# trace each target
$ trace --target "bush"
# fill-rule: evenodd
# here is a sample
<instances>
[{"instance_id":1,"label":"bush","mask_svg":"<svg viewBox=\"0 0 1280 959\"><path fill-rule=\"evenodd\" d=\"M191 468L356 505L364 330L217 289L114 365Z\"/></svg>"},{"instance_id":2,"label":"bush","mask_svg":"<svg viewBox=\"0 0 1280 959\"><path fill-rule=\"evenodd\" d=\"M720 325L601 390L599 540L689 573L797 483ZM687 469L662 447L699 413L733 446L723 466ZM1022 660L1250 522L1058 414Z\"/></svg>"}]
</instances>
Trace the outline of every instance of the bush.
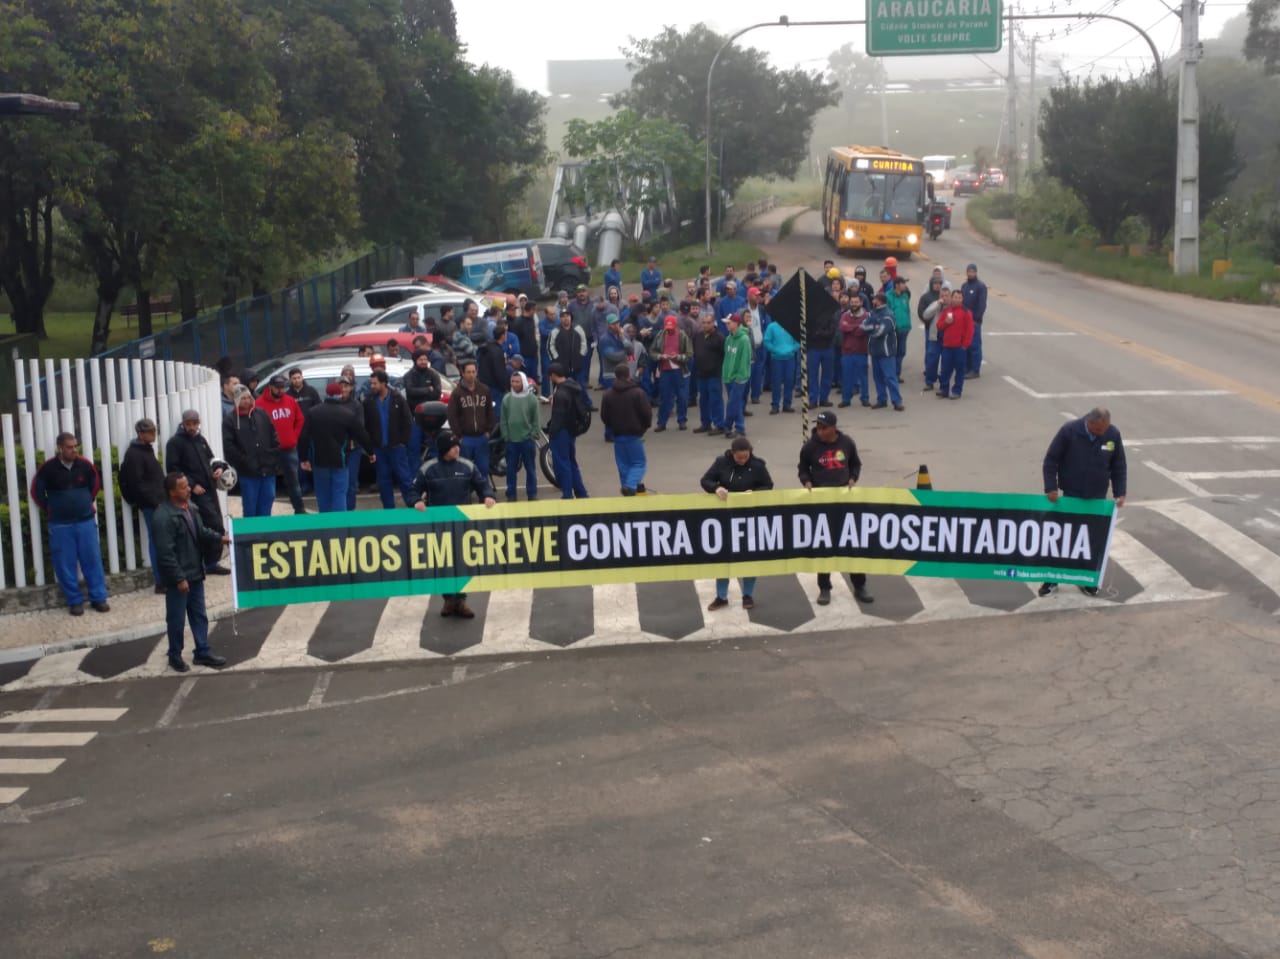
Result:
<instances>
[{"instance_id":1,"label":"bush","mask_svg":"<svg viewBox=\"0 0 1280 959\"><path fill-rule=\"evenodd\" d=\"M1280 263L1280 212L1272 212L1268 218L1262 231L1261 242L1262 251L1272 264Z\"/></svg>"},{"instance_id":2,"label":"bush","mask_svg":"<svg viewBox=\"0 0 1280 959\"><path fill-rule=\"evenodd\" d=\"M1083 235L1091 238L1097 234L1089 225L1085 209L1075 193L1053 177L1036 177L1032 191L1017 197L1017 223L1020 236L1036 239L1051 239L1055 237L1077 237Z\"/></svg>"},{"instance_id":3,"label":"bush","mask_svg":"<svg viewBox=\"0 0 1280 959\"><path fill-rule=\"evenodd\" d=\"M997 219L1010 219L1016 216L1017 195L1009 192L1001 192L993 195L990 205L990 217Z\"/></svg>"}]
</instances>

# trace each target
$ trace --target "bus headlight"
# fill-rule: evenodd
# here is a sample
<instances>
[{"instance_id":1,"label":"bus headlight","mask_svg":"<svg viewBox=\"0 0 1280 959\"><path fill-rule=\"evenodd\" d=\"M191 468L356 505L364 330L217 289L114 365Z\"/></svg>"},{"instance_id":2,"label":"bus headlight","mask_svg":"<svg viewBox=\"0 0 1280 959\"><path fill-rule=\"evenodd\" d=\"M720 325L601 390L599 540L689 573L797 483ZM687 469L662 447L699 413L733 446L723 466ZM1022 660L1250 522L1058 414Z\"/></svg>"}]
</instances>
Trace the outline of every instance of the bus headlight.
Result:
<instances>
[{"instance_id":1,"label":"bus headlight","mask_svg":"<svg viewBox=\"0 0 1280 959\"><path fill-rule=\"evenodd\" d=\"M851 228L846 228L843 233L845 240L853 240L856 236L855 231Z\"/></svg>"},{"instance_id":2,"label":"bus headlight","mask_svg":"<svg viewBox=\"0 0 1280 959\"><path fill-rule=\"evenodd\" d=\"M914 233L912 233L907 235L906 239L909 245L914 245L918 243L919 237Z\"/></svg>"}]
</instances>

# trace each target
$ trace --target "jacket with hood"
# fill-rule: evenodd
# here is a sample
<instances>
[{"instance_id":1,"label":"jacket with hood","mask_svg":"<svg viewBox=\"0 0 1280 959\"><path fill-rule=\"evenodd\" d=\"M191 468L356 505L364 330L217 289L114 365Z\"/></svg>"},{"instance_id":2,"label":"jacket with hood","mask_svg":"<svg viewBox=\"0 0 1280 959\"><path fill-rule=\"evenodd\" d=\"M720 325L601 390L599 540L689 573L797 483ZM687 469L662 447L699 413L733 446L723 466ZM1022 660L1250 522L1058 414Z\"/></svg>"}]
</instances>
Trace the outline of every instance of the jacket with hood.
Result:
<instances>
[{"instance_id":1,"label":"jacket with hood","mask_svg":"<svg viewBox=\"0 0 1280 959\"><path fill-rule=\"evenodd\" d=\"M206 495L214 491L211 463L214 457L213 451L205 437L201 433L190 434L181 425L167 443L165 450L165 470L183 472L193 490L193 497L202 495L194 493L195 487L200 486L206 490Z\"/></svg>"},{"instance_id":2,"label":"jacket with hood","mask_svg":"<svg viewBox=\"0 0 1280 959\"><path fill-rule=\"evenodd\" d=\"M897 351L897 333L894 317L887 305L872 310L861 323L862 328L868 335L868 355L875 357L895 356Z\"/></svg>"},{"instance_id":3,"label":"jacket with hood","mask_svg":"<svg viewBox=\"0 0 1280 959\"><path fill-rule=\"evenodd\" d=\"M304 417L301 409L295 399L283 390L278 399L272 396L269 388L257 398L256 405L268 415L277 432L279 440L279 448L285 452L296 448L303 427Z\"/></svg>"},{"instance_id":4,"label":"jacket with hood","mask_svg":"<svg viewBox=\"0 0 1280 959\"><path fill-rule=\"evenodd\" d=\"M313 469L340 469L346 465L353 444L363 448L368 454L373 454L374 446L362 419L352 407L343 403L340 397L326 397L325 401L313 409L311 415L306 419L299 443L299 454L302 461L309 462Z\"/></svg>"},{"instance_id":5,"label":"jacket with hood","mask_svg":"<svg viewBox=\"0 0 1280 959\"><path fill-rule=\"evenodd\" d=\"M673 367L677 371L686 367L689 359L693 352L693 345L688 336L677 327L674 331L676 335L676 355L674 360L668 361L661 358L664 351L667 330L663 328L655 329L649 349L649 353L656 369L662 371L664 363L671 363Z\"/></svg>"},{"instance_id":6,"label":"jacket with hood","mask_svg":"<svg viewBox=\"0 0 1280 959\"><path fill-rule=\"evenodd\" d=\"M911 328L910 293L906 292L900 295L895 289L890 289L886 294L887 303L892 312L896 330L900 333L909 333Z\"/></svg>"},{"instance_id":7,"label":"jacket with hood","mask_svg":"<svg viewBox=\"0 0 1280 959\"><path fill-rule=\"evenodd\" d=\"M280 446L279 437L270 417L261 407L254 405L246 416L237 409L223 420L223 444L227 462L242 476L254 478L274 477L277 471Z\"/></svg>"},{"instance_id":8,"label":"jacket with hood","mask_svg":"<svg viewBox=\"0 0 1280 959\"><path fill-rule=\"evenodd\" d=\"M509 442L519 442L531 439L541 430L541 421L540 400L531 381L524 373L519 373L523 389L519 392L509 392L505 394L501 408L500 427L502 437Z\"/></svg>"},{"instance_id":9,"label":"jacket with hood","mask_svg":"<svg viewBox=\"0 0 1280 959\"><path fill-rule=\"evenodd\" d=\"M930 287L917 301L916 313L927 332L936 318L939 308L929 309L940 298L940 290L935 290L931 282Z\"/></svg>"},{"instance_id":10,"label":"jacket with hood","mask_svg":"<svg viewBox=\"0 0 1280 959\"><path fill-rule=\"evenodd\" d=\"M842 339L841 346L841 355L866 355L868 351L868 334L862 327L862 323L868 314L862 310L855 312L848 310L841 316L840 329Z\"/></svg>"},{"instance_id":11,"label":"jacket with hood","mask_svg":"<svg viewBox=\"0 0 1280 959\"><path fill-rule=\"evenodd\" d=\"M793 357L800 350L799 342L788 332L783 324L775 320L767 325L764 336L764 348L771 357L782 360Z\"/></svg>"},{"instance_id":12,"label":"jacket with hood","mask_svg":"<svg viewBox=\"0 0 1280 959\"><path fill-rule=\"evenodd\" d=\"M810 351L818 351L829 350L834 343L837 330L837 323L834 310L831 314L819 320L811 320L806 338L806 348Z\"/></svg>"},{"instance_id":13,"label":"jacket with hood","mask_svg":"<svg viewBox=\"0 0 1280 959\"><path fill-rule=\"evenodd\" d=\"M652 425L652 406L647 394L637 381L629 379L615 379L611 388L605 393L602 401L600 415L605 427L618 436L642 436Z\"/></svg>"},{"instance_id":14,"label":"jacket with hood","mask_svg":"<svg viewBox=\"0 0 1280 959\"><path fill-rule=\"evenodd\" d=\"M421 369L416 366L406 372L402 380L403 391L412 411L423 403L437 401L441 398L441 389L439 377L433 368Z\"/></svg>"},{"instance_id":15,"label":"jacket with hood","mask_svg":"<svg viewBox=\"0 0 1280 959\"><path fill-rule=\"evenodd\" d=\"M490 341L477 348L477 375L479 382L488 387L491 394L504 393L509 382L506 365L506 357L501 345L494 341Z\"/></svg>"},{"instance_id":16,"label":"jacket with hood","mask_svg":"<svg viewBox=\"0 0 1280 959\"><path fill-rule=\"evenodd\" d=\"M68 525L94 519L96 513L96 500L100 487L99 473L93 463L85 457L77 456L69 466L63 464L58 456L46 460L36 473L31 483L30 494L32 499L46 514L50 525Z\"/></svg>"},{"instance_id":17,"label":"jacket with hood","mask_svg":"<svg viewBox=\"0 0 1280 959\"><path fill-rule=\"evenodd\" d=\"M826 443L819 438L816 429L810 440L803 445L800 454L798 472L800 482L818 488L847 486L851 479L854 483L859 479L862 465L856 446L851 437L838 430L832 442Z\"/></svg>"},{"instance_id":18,"label":"jacket with hood","mask_svg":"<svg viewBox=\"0 0 1280 959\"><path fill-rule=\"evenodd\" d=\"M585 333L572 323L567 329L558 325L551 336L548 345L549 357L551 361L561 363L565 368L567 374L571 377L585 368L588 342Z\"/></svg>"},{"instance_id":19,"label":"jacket with hood","mask_svg":"<svg viewBox=\"0 0 1280 959\"><path fill-rule=\"evenodd\" d=\"M988 296L988 289L985 283L979 279L966 280L961 289L963 300L963 305L971 312L975 324L981 325L984 320Z\"/></svg>"},{"instance_id":20,"label":"jacket with hood","mask_svg":"<svg viewBox=\"0 0 1280 959\"><path fill-rule=\"evenodd\" d=\"M727 450L711 464L701 479L702 490L713 494L718 487L723 487L730 493L771 490L775 487L764 460L752 454L745 465L740 465L734 460L732 450Z\"/></svg>"},{"instance_id":21,"label":"jacket with hood","mask_svg":"<svg viewBox=\"0 0 1280 959\"><path fill-rule=\"evenodd\" d=\"M549 437L553 437L563 430L568 430L575 418L574 405L577 400L576 394L582 394L582 388L576 380L566 379L553 387L550 418L546 430Z\"/></svg>"},{"instance_id":22,"label":"jacket with hood","mask_svg":"<svg viewBox=\"0 0 1280 959\"><path fill-rule=\"evenodd\" d=\"M164 470L157 459L153 445L135 438L129 445L119 466L118 478L122 497L127 504L139 509L154 509L167 499L164 489Z\"/></svg>"},{"instance_id":23,"label":"jacket with hood","mask_svg":"<svg viewBox=\"0 0 1280 959\"><path fill-rule=\"evenodd\" d=\"M713 327L710 333L699 331L693 339L693 350L695 361L695 372L699 377L719 379L723 370L724 350L724 336Z\"/></svg>"},{"instance_id":24,"label":"jacket with hood","mask_svg":"<svg viewBox=\"0 0 1280 959\"><path fill-rule=\"evenodd\" d=\"M939 316L938 321L939 334L944 348L970 348L974 333L974 325L972 315L964 306L956 307L952 306L943 311Z\"/></svg>"},{"instance_id":25,"label":"jacket with hood","mask_svg":"<svg viewBox=\"0 0 1280 959\"><path fill-rule=\"evenodd\" d=\"M725 340L725 357L722 369L722 379L724 383L738 383L750 381L752 350L750 336L745 327L739 326L736 332L731 332Z\"/></svg>"},{"instance_id":26,"label":"jacket with hood","mask_svg":"<svg viewBox=\"0 0 1280 959\"><path fill-rule=\"evenodd\" d=\"M447 416L450 430L458 437L473 437L483 435L492 435L496 427L492 393L485 384L477 380L473 388L469 388L464 381L459 381L452 392L447 409Z\"/></svg>"}]
</instances>

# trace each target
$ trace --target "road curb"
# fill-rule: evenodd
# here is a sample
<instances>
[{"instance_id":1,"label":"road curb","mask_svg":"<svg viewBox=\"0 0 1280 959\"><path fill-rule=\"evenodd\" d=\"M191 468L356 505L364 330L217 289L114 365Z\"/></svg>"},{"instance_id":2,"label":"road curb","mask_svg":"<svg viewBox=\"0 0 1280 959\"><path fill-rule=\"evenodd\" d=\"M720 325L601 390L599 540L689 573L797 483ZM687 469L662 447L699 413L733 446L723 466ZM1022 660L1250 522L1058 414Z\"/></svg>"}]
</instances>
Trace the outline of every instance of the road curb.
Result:
<instances>
[{"instance_id":1,"label":"road curb","mask_svg":"<svg viewBox=\"0 0 1280 959\"><path fill-rule=\"evenodd\" d=\"M0 665L40 659L53 654L114 645L164 633L166 629L165 621L160 621L100 635L43 644L38 644L12 649L0 650ZM229 603L207 610L211 627L217 620L234 613L234 606Z\"/></svg>"}]
</instances>

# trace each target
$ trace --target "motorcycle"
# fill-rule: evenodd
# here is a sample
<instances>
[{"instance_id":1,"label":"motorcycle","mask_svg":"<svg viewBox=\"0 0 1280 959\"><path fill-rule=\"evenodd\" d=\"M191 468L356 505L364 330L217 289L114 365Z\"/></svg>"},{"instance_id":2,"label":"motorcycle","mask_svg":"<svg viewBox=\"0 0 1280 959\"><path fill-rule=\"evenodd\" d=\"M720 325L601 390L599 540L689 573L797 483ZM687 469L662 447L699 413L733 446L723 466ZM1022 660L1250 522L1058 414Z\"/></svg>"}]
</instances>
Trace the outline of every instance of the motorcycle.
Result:
<instances>
[{"instance_id":1,"label":"motorcycle","mask_svg":"<svg viewBox=\"0 0 1280 959\"><path fill-rule=\"evenodd\" d=\"M929 226L929 235L931 240L938 240L942 234L944 227L943 217L941 213L935 212L931 214Z\"/></svg>"}]
</instances>

